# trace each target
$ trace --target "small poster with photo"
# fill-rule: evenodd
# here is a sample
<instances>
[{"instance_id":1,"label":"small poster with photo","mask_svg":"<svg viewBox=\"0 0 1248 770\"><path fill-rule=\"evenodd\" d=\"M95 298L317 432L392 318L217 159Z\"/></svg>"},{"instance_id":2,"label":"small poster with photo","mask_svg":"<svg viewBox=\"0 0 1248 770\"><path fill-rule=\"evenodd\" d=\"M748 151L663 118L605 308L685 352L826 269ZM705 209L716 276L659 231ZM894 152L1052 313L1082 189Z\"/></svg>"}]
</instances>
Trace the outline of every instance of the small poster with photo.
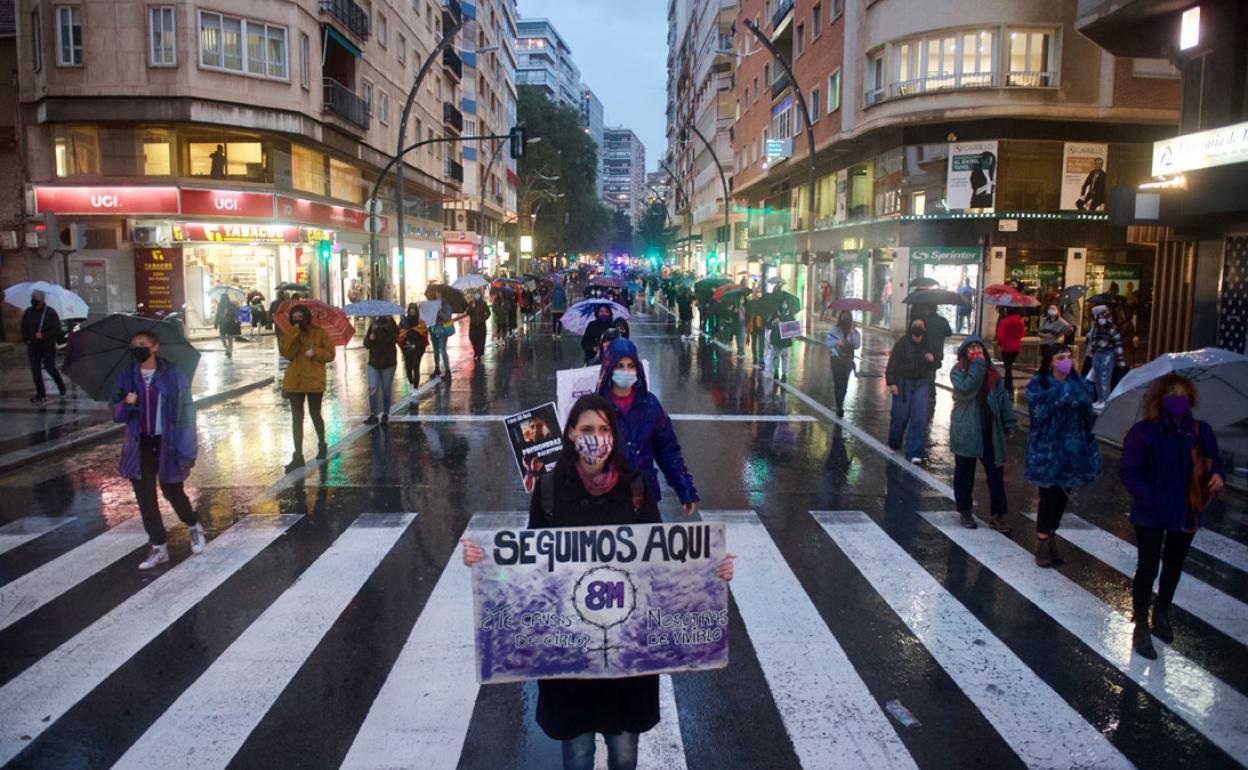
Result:
<instances>
[{"instance_id":1,"label":"small poster with photo","mask_svg":"<svg viewBox=\"0 0 1248 770\"><path fill-rule=\"evenodd\" d=\"M531 494L535 488L539 477L554 470L558 456L562 450L562 437L553 401L505 418L504 422L525 490Z\"/></svg>"},{"instance_id":2,"label":"small poster with photo","mask_svg":"<svg viewBox=\"0 0 1248 770\"><path fill-rule=\"evenodd\" d=\"M801 336L802 326L800 321L794 320L792 321L783 321L779 322L779 334L781 339L794 339Z\"/></svg>"}]
</instances>

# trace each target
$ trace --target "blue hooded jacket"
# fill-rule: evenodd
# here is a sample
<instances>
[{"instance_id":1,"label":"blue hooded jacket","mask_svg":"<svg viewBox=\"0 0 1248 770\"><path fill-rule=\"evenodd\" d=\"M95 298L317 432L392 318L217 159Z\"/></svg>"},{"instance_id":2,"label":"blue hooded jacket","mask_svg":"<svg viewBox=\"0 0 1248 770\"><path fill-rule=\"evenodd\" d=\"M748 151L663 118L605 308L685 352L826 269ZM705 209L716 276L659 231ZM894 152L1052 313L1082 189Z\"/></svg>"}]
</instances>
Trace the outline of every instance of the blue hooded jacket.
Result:
<instances>
[{"instance_id":1,"label":"blue hooded jacket","mask_svg":"<svg viewBox=\"0 0 1248 770\"><path fill-rule=\"evenodd\" d=\"M616 363L624 357L632 358L636 364L638 377L634 390L634 402L626 415L616 406L616 413L628 458L633 468L641 473L656 502L661 499L655 462L682 503L698 502L700 498L685 464L671 421L657 398L648 389L646 374L635 344L627 338L619 338L609 344L601 365L598 393L614 405L611 398L612 376Z\"/></svg>"}]
</instances>

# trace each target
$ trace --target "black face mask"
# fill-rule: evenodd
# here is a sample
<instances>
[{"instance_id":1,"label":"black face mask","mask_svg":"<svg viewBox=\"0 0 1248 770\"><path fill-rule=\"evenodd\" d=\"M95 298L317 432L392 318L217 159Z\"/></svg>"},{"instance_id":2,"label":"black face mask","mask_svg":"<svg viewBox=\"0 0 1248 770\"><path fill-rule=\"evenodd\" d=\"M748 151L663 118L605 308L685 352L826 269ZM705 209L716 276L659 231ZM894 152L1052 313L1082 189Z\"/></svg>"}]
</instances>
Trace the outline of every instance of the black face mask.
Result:
<instances>
[{"instance_id":1,"label":"black face mask","mask_svg":"<svg viewBox=\"0 0 1248 770\"><path fill-rule=\"evenodd\" d=\"M921 327L916 326L912 326L910 330L911 336L916 339L922 339L925 335L925 330Z\"/></svg>"},{"instance_id":2,"label":"black face mask","mask_svg":"<svg viewBox=\"0 0 1248 770\"><path fill-rule=\"evenodd\" d=\"M31 302L32 307L37 309L41 308L44 304L43 300L36 299L32 299Z\"/></svg>"},{"instance_id":3,"label":"black face mask","mask_svg":"<svg viewBox=\"0 0 1248 770\"><path fill-rule=\"evenodd\" d=\"M839 327L847 332L851 328L852 324L852 320L848 319L841 319L838 323Z\"/></svg>"},{"instance_id":4,"label":"black face mask","mask_svg":"<svg viewBox=\"0 0 1248 770\"><path fill-rule=\"evenodd\" d=\"M150 348L143 346L137 346L131 349L131 353L135 360L141 364L147 361L152 356Z\"/></svg>"}]
</instances>

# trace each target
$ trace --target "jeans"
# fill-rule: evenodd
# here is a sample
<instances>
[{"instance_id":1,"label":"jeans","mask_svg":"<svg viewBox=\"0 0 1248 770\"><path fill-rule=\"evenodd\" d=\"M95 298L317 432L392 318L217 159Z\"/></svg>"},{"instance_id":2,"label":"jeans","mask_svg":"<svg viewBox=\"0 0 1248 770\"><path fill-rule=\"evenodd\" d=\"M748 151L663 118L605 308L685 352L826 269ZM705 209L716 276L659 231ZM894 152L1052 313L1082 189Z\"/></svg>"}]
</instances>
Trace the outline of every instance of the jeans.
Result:
<instances>
[{"instance_id":1,"label":"jeans","mask_svg":"<svg viewBox=\"0 0 1248 770\"><path fill-rule=\"evenodd\" d=\"M888 444L894 450L903 449L903 435L905 438L904 453L907 458L920 457L923 453L926 437L928 418L928 394L930 386L926 377L919 379L903 379L898 382L899 392L892 400Z\"/></svg>"},{"instance_id":2,"label":"jeans","mask_svg":"<svg viewBox=\"0 0 1248 770\"><path fill-rule=\"evenodd\" d=\"M226 333L222 333L219 335L227 358L232 358L234 340L232 334Z\"/></svg>"},{"instance_id":3,"label":"jeans","mask_svg":"<svg viewBox=\"0 0 1248 770\"><path fill-rule=\"evenodd\" d=\"M1002 352L1002 358L1004 365L1004 385L1006 389L1012 391L1014 387L1013 370L1013 366L1019 355L1019 352Z\"/></svg>"},{"instance_id":4,"label":"jeans","mask_svg":"<svg viewBox=\"0 0 1248 770\"><path fill-rule=\"evenodd\" d=\"M309 413L318 437L318 444L325 444L325 428L321 410L323 392L292 392L288 394L291 405L292 421L292 432L295 454L302 456L303 435L304 403L306 398Z\"/></svg>"},{"instance_id":5,"label":"jeans","mask_svg":"<svg viewBox=\"0 0 1248 770\"><path fill-rule=\"evenodd\" d=\"M158 436L140 436L140 461L141 479L131 481L136 497L143 525L152 545L165 545L167 538L157 498L158 470L162 439ZM197 516L184 490L182 483L162 483L158 484L164 497L172 506L179 519L189 526L197 524Z\"/></svg>"},{"instance_id":6,"label":"jeans","mask_svg":"<svg viewBox=\"0 0 1248 770\"><path fill-rule=\"evenodd\" d=\"M990 435L985 435L983 439L984 443L984 452L982 458L955 455L954 491L956 507L959 512L967 512L973 509L973 492L977 462L982 463L988 484L990 500L990 513L995 516L1004 516L1007 512L1006 494L1003 481L1004 467L996 464L993 446Z\"/></svg>"},{"instance_id":7,"label":"jeans","mask_svg":"<svg viewBox=\"0 0 1248 770\"><path fill-rule=\"evenodd\" d=\"M637 766L637 754L639 734L624 732L617 735L603 734L608 753L608 770L634 770ZM572 739L562 741L563 770L592 770L594 763L596 733L584 733Z\"/></svg>"},{"instance_id":8,"label":"jeans","mask_svg":"<svg viewBox=\"0 0 1248 770\"><path fill-rule=\"evenodd\" d=\"M1095 353L1091 356L1093 365L1092 379L1097 388L1097 401L1107 401L1112 390L1112 379L1115 360L1114 352Z\"/></svg>"},{"instance_id":9,"label":"jeans","mask_svg":"<svg viewBox=\"0 0 1248 770\"><path fill-rule=\"evenodd\" d=\"M1068 493L1062 487L1041 487L1039 491L1039 500L1037 513L1036 528L1038 533L1051 535L1057 531L1068 500Z\"/></svg>"},{"instance_id":10,"label":"jeans","mask_svg":"<svg viewBox=\"0 0 1248 770\"><path fill-rule=\"evenodd\" d=\"M738 356L744 356L745 350L746 333L745 328L745 322L741 321L737 321L734 326L733 331L733 335L736 341L736 351Z\"/></svg>"},{"instance_id":11,"label":"jeans","mask_svg":"<svg viewBox=\"0 0 1248 770\"><path fill-rule=\"evenodd\" d=\"M551 314L552 316L552 331L553 335L561 335L563 329L562 318L564 311L561 310L557 311L552 310Z\"/></svg>"},{"instance_id":12,"label":"jeans","mask_svg":"<svg viewBox=\"0 0 1248 770\"><path fill-rule=\"evenodd\" d=\"M831 368L836 408L839 413L844 411L845 399L848 383L852 370L852 361L834 356L831 359Z\"/></svg>"},{"instance_id":13,"label":"jeans","mask_svg":"<svg viewBox=\"0 0 1248 770\"><path fill-rule=\"evenodd\" d=\"M778 347L769 343L765 357L764 372L775 372L775 367L777 356L779 360L779 373L786 376L789 366L791 346L783 347Z\"/></svg>"},{"instance_id":14,"label":"jeans","mask_svg":"<svg viewBox=\"0 0 1248 770\"><path fill-rule=\"evenodd\" d=\"M449 357L447 351L448 337L441 334L431 335L434 355L435 367L435 374L439 374L443 371L450 373Z\"/></svg>"},{"instance_id":15,"label":"jeans","mask_svg":"<svg viewBox=\"0 0 1248 770\"><path fill-rule=\"evenodd\" d=\"M369 365L367 369L370 415L374 416L388 414L391 407L393 381L396 367L389 367L382 370Z\"/></svg>"},{"instance_id":16,"label":"jeans","mask_svg":"<svg viewBox=\"0 0 1248 770\"><path fill-rule=\"evenodd\" d=\"M1156 606L1166 608L1170 606L1180 578L1187 553L1195 533L1186 533L1150 527L1135 525L1137 548L1137 567L1133 581L1133 609L1137 624L1147 620L1152 598L1152 587L1160 566L1160 581Z\"/></svg>"},{"instance_id":17,"label":"jeans","mask_svg":"<svg viewBox=\"0 0 1248 770\"><path fill-rule=\"evenodd\" d=\"M28 361L36 392L37 397L42 398L46 396L42 373L47 370L63 395L66 391L66 386L56 367L56 351L54 346L45 347L41 344L27 344Z\"/></svg>"}]
</instances>

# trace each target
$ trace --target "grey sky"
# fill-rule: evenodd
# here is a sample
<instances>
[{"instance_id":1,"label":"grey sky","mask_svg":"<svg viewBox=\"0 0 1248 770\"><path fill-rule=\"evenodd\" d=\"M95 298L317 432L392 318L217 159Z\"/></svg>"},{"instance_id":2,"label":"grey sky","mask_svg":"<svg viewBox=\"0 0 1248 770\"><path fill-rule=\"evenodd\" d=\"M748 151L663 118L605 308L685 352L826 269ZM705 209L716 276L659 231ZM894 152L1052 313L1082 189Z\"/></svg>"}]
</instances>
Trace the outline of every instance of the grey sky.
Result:
<instances>
[{"instance_id":1,"label":"grey sky","mask_svg":"<svg viewBox=\"0 0 1248 770\"><path fill-rule=\"evenodd\" d=\"M549 19L572 50L572 58L581 71L582 82L594 91L603 103L605 125L630 127L645 145L647 169L654 170L667 147L665 135L667 31L665 0L516 0L519 17L544 17Z\"/></svg>"}]
</instances>

